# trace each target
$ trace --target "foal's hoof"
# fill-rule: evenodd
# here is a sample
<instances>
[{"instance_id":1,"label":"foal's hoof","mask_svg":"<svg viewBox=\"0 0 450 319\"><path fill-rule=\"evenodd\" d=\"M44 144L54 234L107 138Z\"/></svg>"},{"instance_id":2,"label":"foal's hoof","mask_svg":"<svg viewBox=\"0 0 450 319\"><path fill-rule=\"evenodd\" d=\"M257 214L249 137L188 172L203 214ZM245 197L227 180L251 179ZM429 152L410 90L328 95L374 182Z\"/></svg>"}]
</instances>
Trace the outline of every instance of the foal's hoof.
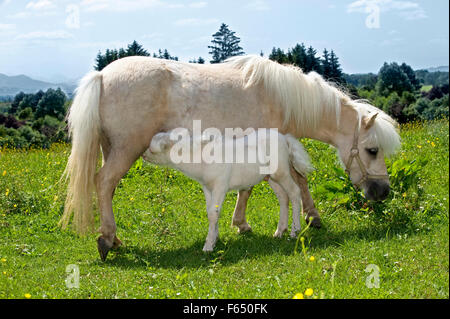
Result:
<instances>
[{"instance_id":1,"label":"foal's hoof","mask_svg":"<svg viewBox=\"0 0 450 319\"><path fill-rule=\"evenodd\" d=\"M287 229L281 230L277 229L273 236L275 238L282 238L283 234L287 231Z\"/></svg>"},{"instance_id":2,"label":"foal's hoof","mask_svg":"<svg viewBox=\"0 0 450 319\"><path fill-rule=\"evenodd\" d=\"M101 236L97 239L97 246L99 254L102 261L105 261L107 257L109 250L114 246L108 245L108 244L106 240Z\"/></svg>"},{"instance_id":3,"label":"foal's hoof","mask_svg":"<svg viewBox=\"0 0 450 319\"><path fill-rule=\"evenodd\" d=\"M311 227L313 227L319 229L321 228L321 219L319 214L317 210L315 209L310 209L306 215L305 219L307 224L311 223Z\"/></svg>"}]
</instances>

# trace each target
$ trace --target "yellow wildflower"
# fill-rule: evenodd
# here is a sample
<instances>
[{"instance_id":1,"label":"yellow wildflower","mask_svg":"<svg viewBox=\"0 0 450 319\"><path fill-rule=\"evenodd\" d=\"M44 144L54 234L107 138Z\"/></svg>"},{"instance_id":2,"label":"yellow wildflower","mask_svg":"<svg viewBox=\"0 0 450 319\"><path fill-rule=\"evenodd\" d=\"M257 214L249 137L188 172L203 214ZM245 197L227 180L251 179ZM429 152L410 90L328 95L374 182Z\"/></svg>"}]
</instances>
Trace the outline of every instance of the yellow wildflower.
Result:
<instances>
[{"instance_id":1,"label":"yellow wildflower","mask_svg":"<svg viewBox=\"0 0 450 319\"><path fill-rule=\"evenodd\" d=\"M2 175L5 176L7 172L5 171L7 170L4 170Z\"/></svg>"},{"instance_id":2,"label":"yellow wildflower","mask_svg":"<svg viewBox=\"0 0 450 319\"><path fill-rule=\"evenodd\" d=\"M310 256L309 260L312 262L315 261L315 257L314 256Z\"/></svg>"},{"instance_id":3,"label":"yellow wildflower","mask_svg":"<svg viewBox=\"0 0 450 319\"><path fill-rule=\"evenodd\" d=\"M1 262L4 262L2 263L6 262L6 258L1 258Z\"/></svg>"},{"instance_id":4,"label":"yellow wildflower","mask_svg":"<svg viewBox=\"0 0 450 319\"><path fill-rule=\"evenodd\" d=\"M304 299L304 295L302 293L298 293L294 295L293 299Z\"/></svg>"},{"instance_id":5,"label":"yellow wildflower","mask_svg":"<svg viewBox=\"0 0 450 319\"><path fill-rule=\"evenodd\" d=\"M435 147L437 145L433 142L431 142L432 147Z\"/></svg>"},{"instance_id":6,"label":"yellow wildflower","mask_svg":"<svg viewBox=\"0 0 450 319\"><path fill-rule=\"evenodd\" d=\"M307 289L306 290L304 294L307 296L312 296L313 294L313 289L309 288Z\"/></svg>"},{"instance_id":7,"label":"yellow wildflower","mask_svg":"<svg viewBox=\"0 0 450 319\"><path fill-rule=\"evenodd\" d=\"M31 298L31 294L27 293L23 296L26 296L24 297L28 299Z\"/></svg>"}]
</instances>

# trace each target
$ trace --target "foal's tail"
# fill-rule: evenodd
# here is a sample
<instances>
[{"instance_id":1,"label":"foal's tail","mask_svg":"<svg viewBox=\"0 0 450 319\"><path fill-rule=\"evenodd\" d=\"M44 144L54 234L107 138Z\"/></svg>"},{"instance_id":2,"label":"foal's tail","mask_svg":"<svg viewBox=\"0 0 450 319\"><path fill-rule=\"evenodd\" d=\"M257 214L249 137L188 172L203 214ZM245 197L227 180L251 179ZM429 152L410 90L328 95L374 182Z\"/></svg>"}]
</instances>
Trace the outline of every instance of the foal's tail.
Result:
<instances>
[{"instance_id":1,"label":"foal's tail","mask_svg":"<svg viewBox=\"0 0 450 319\"><path fill-rule=\"evenodd\" d=\"M67 228L73 213L73 227L79 234L84 234L88 231L92 230L94 223L94 216L92 210L92 198L95 185L94 178L96 170L99 152L100 130L99 105L101 92L102 76L101 72L91 72L82 79L78 88L68 116L69 134L72 140L72 149L63 177L69 180L64 212L59 224L63 228Z\"/></svg>"},{"instance_id":2,"label":"foal's tail","mask_svg":"<svg viewBox=\"0 0 450 319\"><path fill-rule=\"evenodd\" d=\"M287 133L286 140L288 145L290 162L296 171L301 175L305 177L314 170L314 168L311 163L310 158L308 154L304 149L303 145L295 138Z\"/></svg>"}]
</instances>

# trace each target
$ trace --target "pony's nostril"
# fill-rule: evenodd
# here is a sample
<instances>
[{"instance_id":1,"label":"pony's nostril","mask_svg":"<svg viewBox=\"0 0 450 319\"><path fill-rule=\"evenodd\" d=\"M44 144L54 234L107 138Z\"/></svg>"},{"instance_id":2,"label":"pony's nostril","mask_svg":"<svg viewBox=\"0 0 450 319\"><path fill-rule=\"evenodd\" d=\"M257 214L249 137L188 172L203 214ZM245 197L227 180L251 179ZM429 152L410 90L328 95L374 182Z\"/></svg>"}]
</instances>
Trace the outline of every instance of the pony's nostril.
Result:
<instances>
[{"instance_id":1,"label":"pony's nostril","mask_svg":"<svg viewBox=\"0 0 450 319\"><path fill-rule=\"evenodd\" d=\"M385 200L388 196L390 192L390 188L388 184L377 182L373 182L368 185L367 192L367 198L370 200L380 201Z\"/></svg>"}]
</instances>

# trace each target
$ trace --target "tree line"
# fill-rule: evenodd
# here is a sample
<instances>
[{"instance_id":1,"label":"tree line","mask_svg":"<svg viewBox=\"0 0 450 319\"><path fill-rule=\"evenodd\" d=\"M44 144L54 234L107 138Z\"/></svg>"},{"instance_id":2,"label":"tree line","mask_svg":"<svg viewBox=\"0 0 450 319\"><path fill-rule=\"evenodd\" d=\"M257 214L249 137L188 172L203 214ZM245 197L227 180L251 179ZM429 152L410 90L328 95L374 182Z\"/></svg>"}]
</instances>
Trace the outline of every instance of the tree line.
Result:
<instances>
[{"instance_id":1,"label":"tree line","mask_svg":"<svg viewBox=\"0 0 450 319\"><path fill-rule=\"evenodd\" d=\"M405 63L384 63L377 74L362 74L350 75L343 73L338 57L333 50L324 49L320 57L312 46L307 47L303 42L285 50L274 46L268 58L281 64L291 64L301 68L304 73L313 71L322 75L326 80L336 83L353 97L365 99L386 112L402 123L414 120L429 120L442 117L448 118L449 96L448 73L421 71L415 71ZM0 146L28 147L33 146L45 147L56 141L68 141L64 119L70 103L67 97L61 89L49 89L45 92L41 91L31 94L19 93L12 100L2 104L3 113L0 111ZM231 57L246 54L240 44L241 39L226 24L222 24L217 32L212 35L211 43L208 47L211 56L210 63L220 63ZM166 49L160 49L151 55L138 41L134 41L125 48L107 49L103 54L100 50L95 59L94 69L100 71L113 61L130 56L152 56L158 58L178 61L178 57L173 55ZM202 57L190 59L190 63L203 64L207 61ZM426 91L423 86L432 83Z\"/></svg>"}]
</instances>

